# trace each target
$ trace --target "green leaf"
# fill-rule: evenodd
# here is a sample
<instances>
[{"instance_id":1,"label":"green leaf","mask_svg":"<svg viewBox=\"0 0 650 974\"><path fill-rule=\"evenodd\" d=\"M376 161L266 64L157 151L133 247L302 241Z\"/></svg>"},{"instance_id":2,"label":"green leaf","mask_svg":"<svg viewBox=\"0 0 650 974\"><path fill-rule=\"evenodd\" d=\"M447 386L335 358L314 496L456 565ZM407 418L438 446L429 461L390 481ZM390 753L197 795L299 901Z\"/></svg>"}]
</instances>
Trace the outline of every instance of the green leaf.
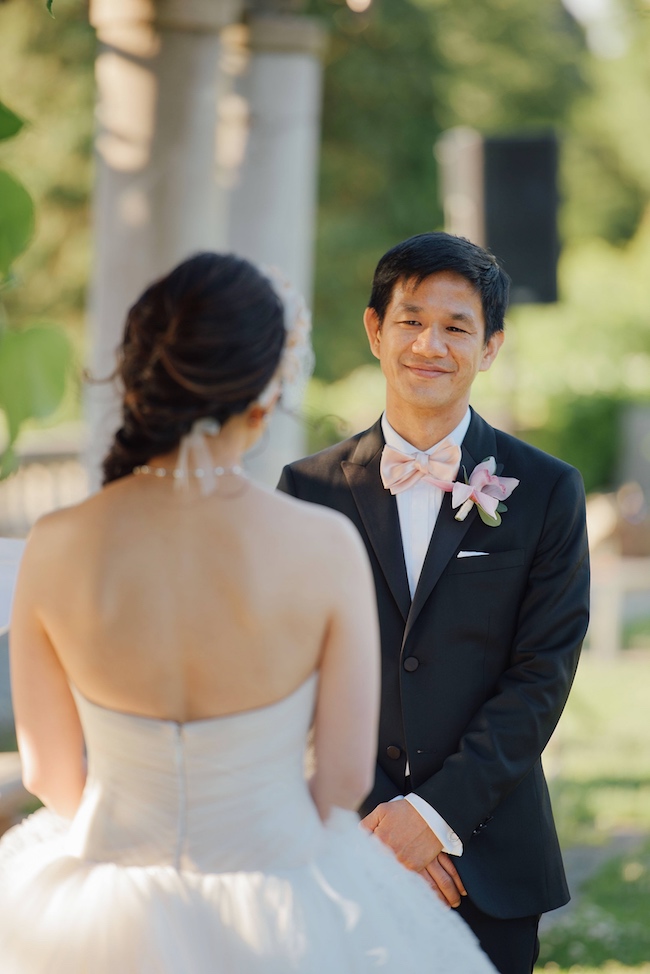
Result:
<instances>
[{"instance_id":1,"label":"green leaf","mask_svg":"<svg viewBox=\"0 0 650 974\"><path fill-rule=\"evenodd\" d=\"M494 518L491 517L477 504L478 513L482 521L488 526L493 527L498 527L501 523L501 519L500 515L497 511Z\"/></svg>"},{"instance_id":2,"label":"green leaf","mask_svg":"<svg viewBox=\"0 0 650 974\"><path fill-rule=\"evenodd\" d=\"M53 1L54 0L47 0L46 5L47 10L50 15L55 20L54 15L52 11Z\"/></svg>"},{"instance_id":3,"label":"green leaf","mask_svg":"<svg viewBox=\"0 0 650 974\"><path fill-rule=\"evenodd\" d=\"M44 418L57 408L65 391L67 373L72 361L71 345L61 329L45 326L35 326L22 331L6 329L0 334L0 406L6 414L9 433L9 446L14 442L23 422L30 418Z\"/></svg>"},{"instance_id":4,"label":"green leaf","mask_svg":"<svg viewBox=\"0 0 650 974\"><path fill-rule=\"evenodd\" d=\"M0 171L0 280L8 276L12 263L26 248L34 232L34 205L31 197L25 188L12 176L4 171Z\"/></svg>"},{"instance_id":5,"label":"green leaf","mask_svg":"<svg viewBox=\"0 0 650 974\"><path fill-rule=\"evenodd\" d=\"M17 469L18 463L15 453L10 444L1 455L0 453L0 481L6 478Z\"/></svg>"},{"instance_id":6,"label":"green leaf","mask_svg":"<svg viewBox=\"0 0 650 974\"><path fill-rule=\"evenodd\" d=\"M508 508L506 504L502 502L498 502L500 503L497 506L497 512L500 513L507 512Z\"/></svg>"},{"instance_id":7,"label":"green leaf","mask_svg":"<svg viewBox=\"0 0 650 974\"><path fill-rule=\"evenodd\" d=\"M23 128L25 121L17 115L0 101L0 140L8 139L16 135Z\"/></svg>"}]
</instances>

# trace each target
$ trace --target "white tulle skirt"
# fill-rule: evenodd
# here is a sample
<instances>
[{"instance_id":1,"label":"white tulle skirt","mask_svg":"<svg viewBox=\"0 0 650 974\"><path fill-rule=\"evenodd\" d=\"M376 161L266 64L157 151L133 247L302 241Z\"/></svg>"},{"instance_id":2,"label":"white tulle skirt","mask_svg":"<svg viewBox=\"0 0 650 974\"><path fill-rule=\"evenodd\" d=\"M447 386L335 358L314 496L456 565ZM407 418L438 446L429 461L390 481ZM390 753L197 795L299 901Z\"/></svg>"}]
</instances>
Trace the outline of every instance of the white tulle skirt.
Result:
<instances>
[{"instance_id":1,"label":"white tulle skirt","mask_svg":"<svg viewBox=\"0 0 650 974\"><path fill-rule=\"evenodd\" d=\"M79 859L64 852L68 824L43 809L12 830L0 842L0 962L2 974L287 974L359 974L376 971L399 974L495 974L463 920L440 904L422 878L407 872L376 839L361 830L355 815L337 810L328 824L318 856L301 867L269 872L199 873L180 871L168 866L137 867Z\"/></svg>"}]
</instances>

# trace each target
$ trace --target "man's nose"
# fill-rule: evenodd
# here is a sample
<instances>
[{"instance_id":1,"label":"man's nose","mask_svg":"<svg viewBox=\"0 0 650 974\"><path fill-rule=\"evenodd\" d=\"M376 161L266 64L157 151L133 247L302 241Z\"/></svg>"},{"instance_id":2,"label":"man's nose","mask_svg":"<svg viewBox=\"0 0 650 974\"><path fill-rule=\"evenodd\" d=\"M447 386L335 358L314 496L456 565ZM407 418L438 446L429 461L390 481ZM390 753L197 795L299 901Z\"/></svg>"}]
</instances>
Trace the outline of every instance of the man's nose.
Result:
<instances>
[{"instance_id":1,"label":"man's nose","mask_svg":"<svg viewBox=\"0 0 650 974\"><path fill-rule=\"evenodd\" d=\"M417 337L412 346L414 352L421 355L429 357L441 357L447 354L447 347L444 333L434 327L424 328L418 333Z\"/></svg>"}]
</instances>

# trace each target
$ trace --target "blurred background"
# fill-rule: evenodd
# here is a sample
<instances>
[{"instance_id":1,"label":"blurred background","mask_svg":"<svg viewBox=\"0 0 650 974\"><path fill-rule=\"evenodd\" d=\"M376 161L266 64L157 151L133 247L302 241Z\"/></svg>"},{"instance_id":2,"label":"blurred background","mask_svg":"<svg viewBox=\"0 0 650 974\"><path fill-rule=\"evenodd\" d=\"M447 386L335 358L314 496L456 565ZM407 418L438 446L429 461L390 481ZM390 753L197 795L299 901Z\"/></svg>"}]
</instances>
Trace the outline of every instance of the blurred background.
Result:
<instances>
[{"instance_id":1,"label":"blurred background","mask_svg":"<svg viewBox=\"0 0 650 974\"><path fill-rule=\"evenodd\" d=\"M446 228L491 246L513 277L515 299L507 320L507 342L493 369L476 382L473 404L487 419L580 468L586 485L594 572L592 622L573 696L545 756L574 891L574 904L544 921L540 967L579 970L650 970L650 574L650 0L153 0L55 0L52 19L35 0L0 0L0 536L23 538L36 517L55 506L76 502L97 485L98 463L116 421L116 389L108 382L126 309L149 280L198 248L228 248L282 268L313 303L316 368L301 418L283 414L250 467L271 483L286 460L321 448L374 422L383 407L384 381L367 348L361 321L376 261L389 246L414 233ZM4 640L0 649L0 803L5 825L26 809L17 780Z\"/></svg>"}]
</instances>

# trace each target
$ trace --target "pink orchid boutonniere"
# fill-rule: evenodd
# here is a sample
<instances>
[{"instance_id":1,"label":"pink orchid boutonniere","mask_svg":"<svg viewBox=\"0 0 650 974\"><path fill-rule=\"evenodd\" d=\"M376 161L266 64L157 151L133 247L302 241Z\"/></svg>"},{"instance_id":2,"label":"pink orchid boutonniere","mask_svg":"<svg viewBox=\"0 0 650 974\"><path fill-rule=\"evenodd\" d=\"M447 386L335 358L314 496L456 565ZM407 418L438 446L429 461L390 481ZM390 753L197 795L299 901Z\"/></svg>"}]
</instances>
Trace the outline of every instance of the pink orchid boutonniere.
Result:
<instances>
[{"instance_id":1,"label":"pink orchid boutonniere","mask_svg":"<svg viewBox=\"0 0 650 974\"><path fill-rule=\"evenodd\" d=\"M495 457L489 457L476 466L468 478L465 471L465 483L458 481L454 482L452 490L452 508L460 508L454 518L461 521L466 518L474 503L482 520L487 526L496 527L501 523L501 513L508 509L503 502L520 483L519 479L499 477L495 476L496 462Z\"/></svg>"}]
</instances>

